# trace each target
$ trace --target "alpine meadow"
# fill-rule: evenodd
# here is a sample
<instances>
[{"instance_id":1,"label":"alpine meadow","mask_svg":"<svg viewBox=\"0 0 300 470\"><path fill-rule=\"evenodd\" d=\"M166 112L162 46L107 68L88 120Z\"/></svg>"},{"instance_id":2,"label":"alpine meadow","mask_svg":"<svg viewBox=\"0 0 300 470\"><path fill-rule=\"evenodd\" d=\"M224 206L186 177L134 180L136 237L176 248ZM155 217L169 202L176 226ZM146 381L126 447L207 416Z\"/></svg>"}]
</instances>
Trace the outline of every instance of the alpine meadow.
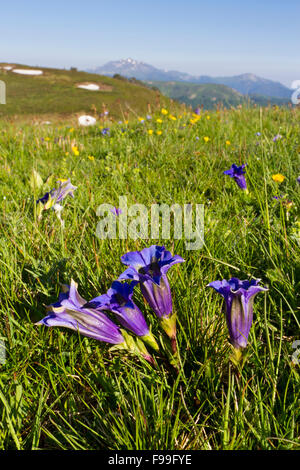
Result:
<instances>
[{"instance_id":1,"label":"alpine meadow","mask_svg":"<svg viewBox=\"0 0 300 470\"><path fill-rule=\"evenodd\" d=\"M5 450L276 450L300 450L300 338L299 334L300 242L299 202L300 198L300 107L295 105L263 107L244 102L226 108L217 102L212 109L187 107L136 80L54 69L21 66L1 64L0 79L6 86L6 104L0 104L1 227L0 244L0 449ZM184 225L187 219L193 232L201 225L201 244L194 249ZM159 217L153 222L154 207L159 209Z\"/></svg>"}]
</instances>

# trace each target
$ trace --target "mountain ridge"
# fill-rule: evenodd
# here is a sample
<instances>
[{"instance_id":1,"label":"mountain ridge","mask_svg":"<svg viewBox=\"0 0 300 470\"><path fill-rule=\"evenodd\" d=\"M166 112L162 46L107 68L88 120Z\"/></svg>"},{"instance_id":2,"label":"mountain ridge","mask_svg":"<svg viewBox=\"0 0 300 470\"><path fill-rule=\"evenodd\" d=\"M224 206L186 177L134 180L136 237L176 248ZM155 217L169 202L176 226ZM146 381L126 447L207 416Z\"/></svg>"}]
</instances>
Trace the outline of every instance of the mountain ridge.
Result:
<instances>
[{"instance_id":1,"label":"mountain ridge","mask_svg":"<svg viewBox=\"0 0 300 470\"><path fill-rule=\"evenodd\" d=\"M98 74L111 76L118 74L127 77L135 77L136 79L149 82L154 81L180 81L190 83L204 84L206 83L226 85L244 95L250 95L252 94L263 95L267 97L284 98L286 99L290 98L292 92L289 88L277 81L272 80L260 77L250 72L232 76L213 77L206 75L192 75L187 73L174 70L169 71L160 69L146 63L135 60L130 58L114 61L110 61L103 65L86 71Z\"/></svg>"}]
</instances>

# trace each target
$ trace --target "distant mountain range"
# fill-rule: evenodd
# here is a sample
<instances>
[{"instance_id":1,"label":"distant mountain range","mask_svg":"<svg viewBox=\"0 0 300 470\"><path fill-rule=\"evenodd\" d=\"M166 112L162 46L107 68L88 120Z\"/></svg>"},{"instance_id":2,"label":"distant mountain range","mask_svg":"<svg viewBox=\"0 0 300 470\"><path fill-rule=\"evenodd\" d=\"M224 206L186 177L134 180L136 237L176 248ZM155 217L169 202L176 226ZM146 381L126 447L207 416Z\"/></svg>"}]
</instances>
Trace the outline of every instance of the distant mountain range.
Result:
<instances>
[{"instance_id":1,"label":"distant mountain range","mask_svg":"<svg viewBox=\"0 0 300 470\"><path fill-rule=\"evenodd\" d=\"M291 89L278 82L256 76L255 74L247 73L230 77L212 77L204 75L196 76L176 71L166 71L157 68L149 64L129 58L116 61L111 61L102 66L86 71L104 75L113 76L117 74L130 78L134 77L139 80L145 81L149 83L157 81L164 82L182 82L200 84L216 84L225 85L235 90L243 95L261 95L265 97L274 97L289 100L291 96Z\"/></svg>"},{"instance_id":2,"label":"distant mountain range","mask_svg":"<svg viewBox=\"0 0 300 470\"><path fill-rule=\"evenodd\" d=\"M201 84L173 81L169 82L165 81L151 81L151 86L158 89L164 95L175 100L183 103L194 108L201 106L205 109L213 109L217 105L221 104L226 107L236 106L246 104L262 106L275 105L287 105L289 100L282 98L270 97L256 94L244 95L233 89L227 86L219 84Z\"/></svg>"}]
</instances>

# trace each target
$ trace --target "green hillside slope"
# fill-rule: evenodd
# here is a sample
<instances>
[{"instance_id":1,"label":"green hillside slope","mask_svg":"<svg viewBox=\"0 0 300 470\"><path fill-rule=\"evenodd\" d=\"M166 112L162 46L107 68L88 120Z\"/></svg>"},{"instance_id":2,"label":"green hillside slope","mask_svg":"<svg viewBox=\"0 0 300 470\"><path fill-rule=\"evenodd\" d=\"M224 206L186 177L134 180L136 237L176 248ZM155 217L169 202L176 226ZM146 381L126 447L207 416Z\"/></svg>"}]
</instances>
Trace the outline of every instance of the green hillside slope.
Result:
<instances>
[{"instance_id":1,"label":"green hillside slope","mask_svg":"<svg viewBox=\"0 0 300 470\"><path fill-rule=\"evenodd\" d=\"M214 107L219 103L222 103L225 107L236 106L245 102L245 98L239 93L226 86L217 84L199 84L179 82L152 82L153 86L157 87L163 94L193 107L202 106L206 109L210 109Z\"/></svg>"},{"instance_id":2,"label":"green hillside slope","mask_svg":"<svg viewBox=\"0 0 300 470\"><path fill-rule=\"evenodd\" d=\"M139 82L133 82L129 80L120 80L79 71L75 70L66 70L38 67L30 67L14 64L15 68L43 70L43 74L38 76L22 75L3 69L4 64L0 64L0 79L6 84L6 105L0 105L0 118L29 115L49 115L54 114L64 116L76 113L102 113L104 109L108 109L111 116L117 119L126 119L137 114L145 114L159 105L170 107L170 100L162 95ZM91 83L99 85L100 89L96 91L77 88L78 84L86 84Z\"/></svg>"}]
</instances>

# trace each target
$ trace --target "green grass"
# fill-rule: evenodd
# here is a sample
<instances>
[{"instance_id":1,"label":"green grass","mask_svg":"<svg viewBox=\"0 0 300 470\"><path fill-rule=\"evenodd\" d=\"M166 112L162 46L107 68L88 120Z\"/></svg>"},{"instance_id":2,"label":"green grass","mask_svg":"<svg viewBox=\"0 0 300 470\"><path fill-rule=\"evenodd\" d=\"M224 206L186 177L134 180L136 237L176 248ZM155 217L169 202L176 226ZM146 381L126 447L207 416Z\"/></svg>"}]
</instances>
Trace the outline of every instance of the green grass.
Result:
<instances>
[{"instance_id":1,"label":"green grass","mask_svg":"<svg viewBox=\"0 0 300 470\"><path fill-rule=\"evenodd\" d=\"M296 218L299 199L299 110L243 108L211 113L192 125L188 114L174 121L162 115L163 124L153 121L112 126L110 136L102 136L99 127L69 129L68 122L44 126L1 122L0 127L1 205L0 264L0 338L5 342L7 359L0 367L0 449L268 449L299 449L300 422L299 417L299 365L292 363L293 343L299 336L299 225ZM182 365L178 374L165 362L163 353L155 356L158 367L152 367L141 359L119 352L110 352L108 346L65 329L34 326L45 314L45 306L57 300L61 284L74 279L82 296L88 300L105 291L124 269L119 257L130 250L141 249L154 243L163 244L173 253L183 256L187 262L170 268L169 277L178 324L178 345ZM98 219L96 209L103 201L118 206L118 195L127 195L129 205L138 202L149 207L153 203L203 203L205 207L205 246L199 251L187 251L183 240L99 240L95 235ZM233 275L241 279L260 278L270 291L255 298L254 317L243 367L236 367L230 360L231 351L220 296L205 285L216 279L227 279ZM33 195L30 180L33 168L38 171L50 190L56 178L69 178L77 188L74 199L66 198L63 213L66 228L61 227L53 212L44 212L40 223L34 219L34 200L43 195L43 190ZM232 163L247 163L248 197L239 189L232 179L222 174ZM162 333L154 316L137 291L135 297L159 341ZM293 204L287 215L287 208L272 196L286 194ZM282 173L286 179L280 185L271 180L274 173ZM277 132L283 136L276 143L272 139ZM79 156L73 154L71 146L78 146Z\"/></svg>"}]
</instances>

